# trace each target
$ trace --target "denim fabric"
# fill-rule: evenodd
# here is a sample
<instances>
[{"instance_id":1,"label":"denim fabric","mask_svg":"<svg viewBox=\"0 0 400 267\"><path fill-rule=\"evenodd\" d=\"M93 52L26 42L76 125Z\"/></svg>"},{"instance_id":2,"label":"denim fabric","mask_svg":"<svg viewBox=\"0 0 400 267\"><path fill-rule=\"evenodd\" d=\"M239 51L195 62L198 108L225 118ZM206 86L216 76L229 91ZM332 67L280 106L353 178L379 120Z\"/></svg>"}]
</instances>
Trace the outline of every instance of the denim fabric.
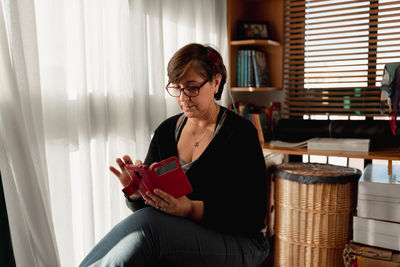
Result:
<instances>
[{"instance_id":1,"label":"denim fabric","mask_svg":"<svg viewBox=\"0 0 400 267\"><path fill-rule=\"evenodd\" d=\"M151 207L147 207L137 211L118 224L98 243L80 265L80 267L89 266L103 267L108 266L188 266L192 267L201 266L236 267L257 266L267 256L269 248L268 243L261 233L258 238L248 238L217 232L199 225L187 219L166 214Z\"/></svg>"}]
</instances>

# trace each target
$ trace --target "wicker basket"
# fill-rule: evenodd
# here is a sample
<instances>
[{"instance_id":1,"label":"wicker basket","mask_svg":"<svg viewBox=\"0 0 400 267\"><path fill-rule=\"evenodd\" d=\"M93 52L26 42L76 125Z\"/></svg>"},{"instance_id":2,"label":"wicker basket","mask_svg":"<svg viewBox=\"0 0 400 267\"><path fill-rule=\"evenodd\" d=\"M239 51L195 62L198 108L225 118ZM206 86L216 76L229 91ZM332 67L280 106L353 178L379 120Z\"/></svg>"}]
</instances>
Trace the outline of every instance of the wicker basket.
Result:
<instances>
[{"instance_id":1,"label":"wicker basket","mask_svg":"<svg viewBox=\"0 0 400 267\"><path fill-rule=\"evenodd\" d=\"M317 266L332 267L344 266L342 254L344 247L351 237L352 233L352 217L355 205L357 182L361 174L360 170L326 164L306 163L287 163L276 166L274 172L276 180L275 187L275 206L276 210L275 233L275 243L274 266L301 267Z\"/></svg>"}]
</instances>

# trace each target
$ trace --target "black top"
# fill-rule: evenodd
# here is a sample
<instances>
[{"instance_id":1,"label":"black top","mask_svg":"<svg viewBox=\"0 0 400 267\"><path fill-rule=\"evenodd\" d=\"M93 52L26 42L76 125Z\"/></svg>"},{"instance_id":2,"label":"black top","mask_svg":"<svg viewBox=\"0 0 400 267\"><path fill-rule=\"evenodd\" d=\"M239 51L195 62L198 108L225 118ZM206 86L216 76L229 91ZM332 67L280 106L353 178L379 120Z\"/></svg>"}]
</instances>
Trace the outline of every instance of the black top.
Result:
<instances>
[{"instance_id":1,"label":"black top","mask_svg":"<svg viewBox=\"0 0 400 267\"><path fill-rule=\"evenodd\" d=\"M251 237L256 236L264 226L264 220L267 209L267 190L266 167L256 128L250 121L222 107L220 107L219 119L225 111L226 117L221 127L199 158L195 160L186 173L194 191L187 196L192 200L202 200L204 204L204 215L199 224L224 232L239 234ZM154 163L172 156L178 156L175 135L176 125L181 113L165 120L155 131L144 164L149 166ZM143 206L143 198L138 201L127 202L129 207L133 210Z\"/></svg>"}]
</instances>

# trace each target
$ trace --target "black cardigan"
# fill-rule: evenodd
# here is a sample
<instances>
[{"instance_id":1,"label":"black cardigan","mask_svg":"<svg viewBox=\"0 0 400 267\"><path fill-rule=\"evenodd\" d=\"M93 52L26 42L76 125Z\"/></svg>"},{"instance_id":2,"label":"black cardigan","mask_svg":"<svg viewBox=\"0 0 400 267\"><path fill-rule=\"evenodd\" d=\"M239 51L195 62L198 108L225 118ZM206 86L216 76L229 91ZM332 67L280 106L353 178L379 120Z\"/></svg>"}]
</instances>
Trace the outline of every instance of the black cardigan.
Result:
<instances>
[{"instance_id":1,"label":"black cardigan","mask_svg":"<svg viewBox=\"0 0 400 267\"><path fill-rule=\"evenodd\" d=\"M220 231L235 234L239 234L251 237L256 236L264 226L264 222L267 206L267 186L266 167L256 128L250 121L222 107L220 107L219 119L222 113L226 112L227 116L222 126L200 157L194 161L191 167L186 173L194 191L187 196L192 200L202 200L204 204L204 215L199 223L207 227ZM150 166L153 162L157 162L172 156L178 156L175 135L176 124L181 113L165 120L155 131L144 164ZM140 201L127 202L132 211L144 205Z\"/></svg>"}]
</instances>

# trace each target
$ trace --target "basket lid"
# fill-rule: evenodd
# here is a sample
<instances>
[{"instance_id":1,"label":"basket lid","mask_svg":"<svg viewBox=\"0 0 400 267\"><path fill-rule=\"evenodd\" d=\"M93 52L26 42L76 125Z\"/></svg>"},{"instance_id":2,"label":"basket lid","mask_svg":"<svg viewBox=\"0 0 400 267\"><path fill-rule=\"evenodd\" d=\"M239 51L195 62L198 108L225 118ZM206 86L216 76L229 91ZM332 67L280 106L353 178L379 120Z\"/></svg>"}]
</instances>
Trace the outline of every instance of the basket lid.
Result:
<instances>
[{"instance_id":1,"label":"basket lid","mask_svg":"<svg viewBox=\"0 0 400 267\"><path fill-rule=\"evenodd\" d=\"M361 171L357 169L353 168L333 165L328 164L312 163L299 163L285 163L274 166L274 173L276 178L280 178L298 182L304 184L326 183L329 184L345 184L349 182L357 182L361 175Z\"/></svg>"}]
</instances>

